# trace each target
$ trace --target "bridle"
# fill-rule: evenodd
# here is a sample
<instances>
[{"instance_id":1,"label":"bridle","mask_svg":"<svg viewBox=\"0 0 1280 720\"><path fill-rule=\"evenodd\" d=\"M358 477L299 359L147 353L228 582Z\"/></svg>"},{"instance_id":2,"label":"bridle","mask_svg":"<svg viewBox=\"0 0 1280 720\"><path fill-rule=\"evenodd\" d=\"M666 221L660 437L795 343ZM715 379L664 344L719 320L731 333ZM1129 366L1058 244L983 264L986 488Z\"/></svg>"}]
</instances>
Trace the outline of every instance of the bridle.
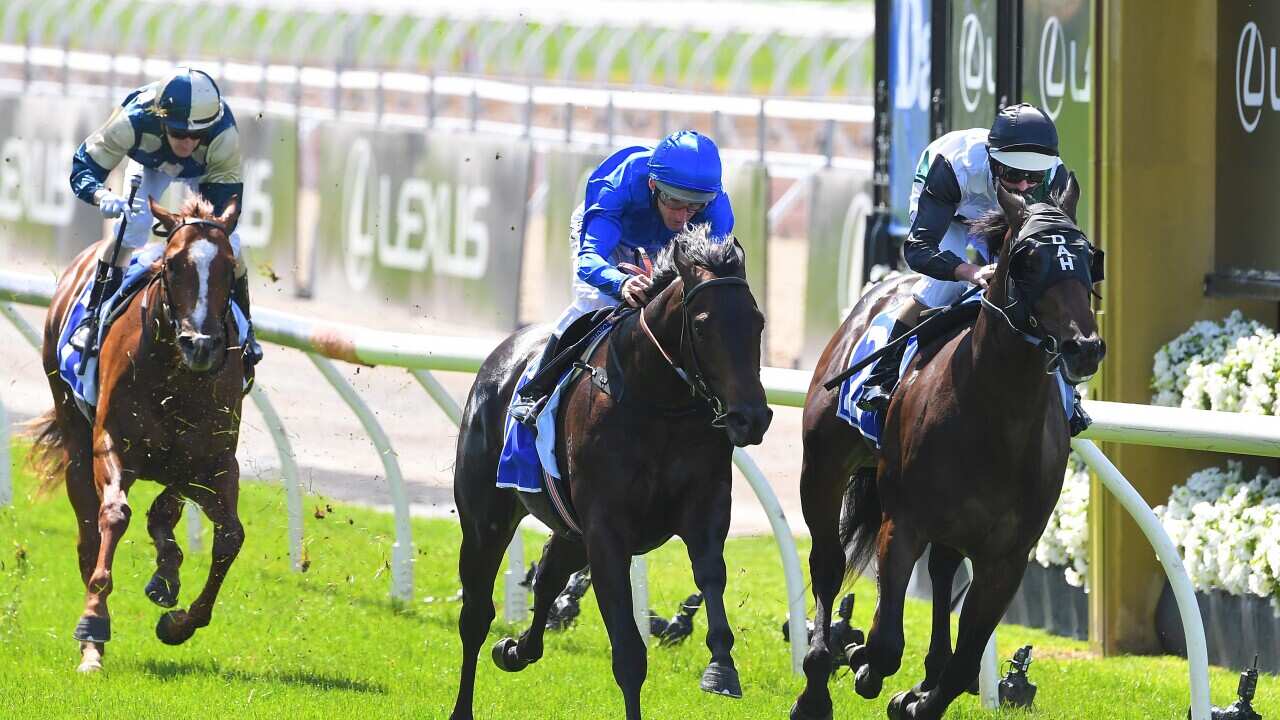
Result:
<instances>
[{"instance_id":1,"label":"bridle","mask_svg":"<svg viewBox=\"0 0 1280 720\"><path fill-rule=\"evenodd\" d=\"M159 283L161 290L161 305L160 310L167 319L174 337L177 337L179 330L179 321L172 309L174 305L172 299L170 285L166 278L168 269L168 252L161 254L161 270L150 278L148 282L148 289L153 284ZM171 230L164 227L161 223L157 222L152 226L152 232L159 237L167 238L187 226L207 227L219 230L228 235L230 235L225 225L216 221L202 218L183 218L182 222ZM144 327L146 326L147 296L144 294L141 306ZM223 309L223 316L230 308L231 298L229 293L226 308Z\"/></svg>"},{"instance_id":2,"label":"bridle","mask_svg":"<svg viewBox=\"0 0 1280 720\"><path fill-rule=\"evenodd\" d=\"M721 428L725 427L726 410L723 402L710 387L700 366L696 347L691 338L687 344L686 339L689 332L689 302L700 292L711 287L720 286L742 286L750 288L746 279L734 276L709 279L683 291L681 306L682 321L680 339L680 355L684 356L684 349L688 348L688 370L676 363L663 347L648 325L643 306L639 312L639 322L644 332L652 342L664 359L685 384L689 386L693 395L705 401L713 413L712 427Z\"/></svg>"}]
</instances>

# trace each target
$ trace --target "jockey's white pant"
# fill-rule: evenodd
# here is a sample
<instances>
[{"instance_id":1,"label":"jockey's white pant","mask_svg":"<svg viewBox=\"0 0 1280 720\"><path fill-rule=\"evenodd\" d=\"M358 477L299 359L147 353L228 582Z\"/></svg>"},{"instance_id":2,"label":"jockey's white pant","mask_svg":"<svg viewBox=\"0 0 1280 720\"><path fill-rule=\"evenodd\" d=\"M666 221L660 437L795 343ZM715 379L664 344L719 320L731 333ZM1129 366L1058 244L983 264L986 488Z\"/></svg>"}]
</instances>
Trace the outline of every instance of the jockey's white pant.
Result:
<instances>
[{"instance_id":1,"label":"jockey's white pant","mask_svg":"<svg viewBox=\"0 0 1280 720\"><path fill-rule=\"evenodd\" d=\"M973 285L963 281L951 281L941 280L926 276L922 276L913 287L913 297L926 307L939 307L948 305L957 300ZM973 247L986 263L989 253L985 239L978 237L969 237L967 225L953 220L939 245L941 250L951 252L963 259L967 257L967 247ZM914 213L911 218L914 223Z\"/></svg>"},{"instance_id":2,"label":"jockey's white pant","mask_svg":"<svg viewBox=\"0 0 1280 720\"><path fill-rule=\"evenodd\" d=\"M147 202L147 198L153 198L158 202L172 183L177 182L186 186L193 193L198 192L196 179L176 179L169 175L158 170L140 166L131 160L126 173L126 177L141 173L142 179L137 195L143 201L142 210L126 224L121 245L123 251L117 256L116 263L117 267L126 267L133 252L141 248L149 242L152 236L152 227L155 221ZM232 232L229 238L236 261L235 275L238 279L248 271L241 255L241 243L238 232ZM109 262L112 244L108 243L102 250L101 260ZM112 235L113 240L119 232L119 224L122 220L118 220Z\"/></svg>"},{"instance_id":3,"label":"jockey's white pant","mask_svg":"<svg viewBox=\"0 0 1280 720\"><path fill-rule=\"evenodd\" d=\"M554 332L559 337L575 319L583 315L602 308L614 306L620 302L580 279L577 274L577 259L583 222L584 205L580 204L572 215L569 232L570 248L570 267L571 271L573 299L571 303L561 314L555 323ZM627 262L631 261L626 248L620 243L607 261L616 266L620 262Z\"/></svg>"}]
</instances>

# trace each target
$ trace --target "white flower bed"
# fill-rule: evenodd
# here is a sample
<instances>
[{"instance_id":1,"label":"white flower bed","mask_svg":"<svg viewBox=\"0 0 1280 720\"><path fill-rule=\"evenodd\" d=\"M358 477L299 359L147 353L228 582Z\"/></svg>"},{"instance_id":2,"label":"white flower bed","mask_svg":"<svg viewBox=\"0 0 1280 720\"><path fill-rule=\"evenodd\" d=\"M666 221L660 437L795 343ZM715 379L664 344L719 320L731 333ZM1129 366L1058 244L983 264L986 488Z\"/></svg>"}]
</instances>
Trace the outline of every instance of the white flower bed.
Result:
<instances>
[{"instance_id":1,"label":"white flower bed","mask_svg":"<svg viewBox=\"0 0 1280 720\"><path fill-rule=\"evenodd\" d=\"M1237 309L1220 323L1201 320L1158 351L1154 359L1152 386L1154 391L1153 404L1188 408L1270 415L1280 414L1280 403L1276 390L1280 375L1280 339L1268 328L1254 321L1246 320Z\"/></svg>"},{"instance_id":2,"label":"white flower bed","mask_svg":"<svg viewBox=\"0 0 1280 720\"><path fill-rule=\"evenodd\" d=\"M1166 506L1156 507L1155 512L1182 555L1193 584L1202 590L1219 589L1235 595L1250 593L1271 599L1272 607L1280 614L1280 479L1263 470L1250 479L1245 479L1242 462L1229 461L1226 468L1208 468L1192 475L1185 484L1175 487Z\"/></svg>"},{"instance_id":3,"label":"white flower bed","mask_svg":"<svg viewBox=\"0 0 1280 720\"><path fill-rule=\"evenodd\" d=\"M1088 561L1088 526L1087 519L1090 494L1090 479L1087 469L1073 452L1069 458L1061 496L1053 511L1043 534L1032 554L1032 559L1047 568L1051 566L1063 566L1066 582L1075 587L1087 587Z\"/></svg>"}]
</instances>

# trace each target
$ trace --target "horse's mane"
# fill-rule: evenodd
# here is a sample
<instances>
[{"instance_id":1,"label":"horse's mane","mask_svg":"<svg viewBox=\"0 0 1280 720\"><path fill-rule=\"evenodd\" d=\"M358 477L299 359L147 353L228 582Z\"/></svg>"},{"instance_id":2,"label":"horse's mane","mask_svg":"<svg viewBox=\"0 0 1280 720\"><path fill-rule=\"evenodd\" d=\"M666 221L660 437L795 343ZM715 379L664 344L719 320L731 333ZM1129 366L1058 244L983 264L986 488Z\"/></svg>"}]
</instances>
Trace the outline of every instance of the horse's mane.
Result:
<instances>
[{"instance_id":1,"label":"horse's mane","mask_svg":"<svg viewBox=\"0 0 1280 720\"><path fill-rule=\"evenodd\" d=\"M742 272L743 259L729 236L712 236L709 223L688 226L673 238L671 242L660 252L656 260L652 277L651 297L656 296L680 275L675 260L675 251L678 246L692 264L706 269L719 277L737 275Z\"/></svg>"},{"instance_id":2,"label":"horse's mane","mask_svg":"<svg viewBox=\"0 0 1280 720\"><path fill-rule=\"evenodd\" d=\"M186 199L177 212L178 215L193 218L215 220L217 219L212 204L201 195L191 195Z\"/></svg>"}]
</instances>

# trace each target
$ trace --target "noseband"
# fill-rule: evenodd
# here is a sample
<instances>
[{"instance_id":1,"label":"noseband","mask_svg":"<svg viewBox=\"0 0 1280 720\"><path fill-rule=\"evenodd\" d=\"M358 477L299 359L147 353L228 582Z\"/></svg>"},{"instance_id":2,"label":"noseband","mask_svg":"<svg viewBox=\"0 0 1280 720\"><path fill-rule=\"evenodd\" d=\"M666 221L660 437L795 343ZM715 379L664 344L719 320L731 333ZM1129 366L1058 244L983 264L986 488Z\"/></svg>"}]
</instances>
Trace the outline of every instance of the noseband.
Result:
<instances>
[{"instance_id":1,"label":"noseband","mask_svg":"<svg viewBox=\"0 0 1280 720\"><path fill-rule=\"evenodd\" d=\"M645 317L644 308L640 309L640 325L664 359L686 385L690 387L692 394L706 402L713 413L712 426L718 428L725 427L726 410L723 402L710 387L700 367L695 343L690 339L687 344L685 340L688 333L689 319L689 304L694 296L705 289L716 286L750 286L744 278L731 276L707 280L683 291L683 296L681 305L682 321L680 340L680 352L683 357L686 344L688 348L688 371L672 360L648 325Z\"/></svg>"}]
</instances>

